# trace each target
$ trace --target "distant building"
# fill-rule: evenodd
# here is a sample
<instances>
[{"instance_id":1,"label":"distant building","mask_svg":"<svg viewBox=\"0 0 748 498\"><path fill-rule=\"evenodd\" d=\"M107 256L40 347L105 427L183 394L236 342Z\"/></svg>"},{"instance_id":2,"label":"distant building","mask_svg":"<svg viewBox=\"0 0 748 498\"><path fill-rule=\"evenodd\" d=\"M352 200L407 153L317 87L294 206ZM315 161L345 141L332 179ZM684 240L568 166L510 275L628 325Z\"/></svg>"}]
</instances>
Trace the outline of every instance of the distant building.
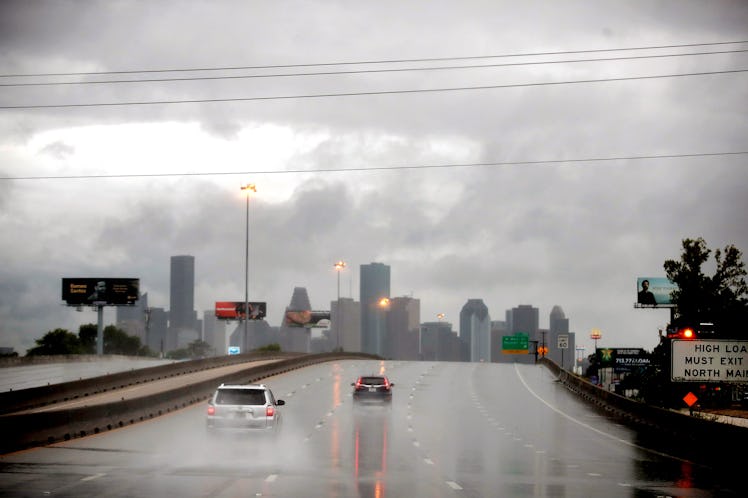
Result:
<instances>
[{"instance_id":1,"label":"distant building","mask_svg":"<svg viewBox=\"0 0 748 498\"><path fill-rule=\"evenodd\" d=\"M347 352L361 352L361 308L360 303L351 298L341 298L337 301L331 301L331 320L330 339L333 349L340 349Z\"/></svg>"},{"instance_id":2,"label":"distant building","mask_svg":"<svg viewBox=\"0 0 748 498\"><path fill-rule=\"evenodd\" d=\"M420 342L419 359L426 361L461 361L461 342L455 331L452 330L452 325L450 322L438 321L436 322L425 322L420 325Z\"/></svg>"},{"instance_id":3,"label":"distant building","mask_svg":"<svg viewBox=\"0 0 748 498\"><path fill-rule=\"evenodd\" d=\"M280 345L283 351L298 352L307 353L311 352L311 329L305 327L289 326L286 322L284 312L283 322L280 327L279 332ZM295 287L289 304L285 311L311 311L312 309L309 297L306 288L302 287Z\"/></svg>"},{"instance_id":4,"label":"distant building","mask_svg":"<svg viewBox=\"0 0 748 498\"><path fill-rule=\"evenodd\" d=\"M215 315L215 309L205 310L203 314L203 332L202 337L205 342L210 345L212 350L210 355L217 356L227 355L228 350L225 321L218 319Z\"/></svg>"},{"instance_id":5,"label":"distant building","mask_svg":"<svg viewBox=\"0 0 748 498\"><path fill-rule=\"evenodd\" d=\"M168 325L169 313L162 308L148 308L146 325L145 344L153 351L162 355L169 351L166 348L166 340Z\"/></svg>"},{"instance_id":6,"label":"distant building","mask_svg":"<svg viewBox=\"0 0 748 498\"><path fill-rule=\"evenodd\" d=\"M519 305L518 307L507 310L506 315L507 328L510 335L521 333L527 334L530 342L530 349L534 349L533 341L541 341L539 330L539 310L531 305ZM516 355L515 361L522 363L534 363L535 360L534 355L527 355L527 357Z\"/></svg>"},{"instance_id":7,"label":"distant building","mask_svg":"<svg viewBox=\"0 0 748 498\"><path fill-rule=\"evenodd\" d=\"M143 292L133 306L116 306L115 311L115 316L116 326L129 335L138 337L144 346L146 343L146 311L148 308L148 294Z\"/></svg>"},{"instance_id":8,"label":"distant building","mask_svg":"<svg viewBox=\"0 0 748 498\"><path fill-rule=\"evenodd\" d=\"M382 356L386 354L385 340L387 336L386 311L379 303L382 298L390 298L390 266L375 262L370 264L360 266L360 295L361 317L361 346L363 352Z\"/></svg>"},{"instance_id":9,"label":"distant building","mask_svg":"<svg viewBox=\"0 0 748 498\"><path fill-rule=\"evenodd\" d=\"M401 360L418 360L418 341L420 325L420 300L406 296L392 298L389 303L389 308L387 316L387 337L385 351L386 357Z\"/></svg>"},{"instance_id":10,"label":"distant building","mask_svg":"<svg viewBox=\"0 0 748 498\"><path fill-rule=\"evenodd\" d=\"M549 331L550 339L550 343L549 352L550 358L564 368L572 371L577 366L576 361L577 357L575 333L570 331L569 320L565 315L563 309L557 305L553 307L550 316L550 327ZM567 339L565 342L568 348L564 349L559 349L559 335L565 335Z\"/></svg>"},{"instance_id":11,"label":"distant building","mask_svg":"<svg viewBox=\"0 0 748 498\"><path fill-rule=\"evenodd\" d=\"M492 356L492 362L502 363L507 362L513 362L514 354L503 354L503 337L508 334L507 321L491 321L491 334Z\"/></svg>"},{"instance_id":12,"label":"distant building","mask_svg":"<svg viewBox=\"0 0 748 498\"><path fill-rule=\"evenodd\" d=\"M167 351L185 347L191 342L200 338L200 327L194 307L195 261L194 256L185 255L171 256L169 326L166 343Z\"/></svg>"},{"instance_id":13,"label":"distant building","mask_svg":"<svg viewBox=\"0 0 748 498\"><path fill-rule=\"evenodd\" d=\"M460 311L460 330L459 332L461 341L467 345L468 356L466 361L477 362L482 361L491 362L491 322L488 310L482 299L469 299Z\"/></svg>"}]
</instances>

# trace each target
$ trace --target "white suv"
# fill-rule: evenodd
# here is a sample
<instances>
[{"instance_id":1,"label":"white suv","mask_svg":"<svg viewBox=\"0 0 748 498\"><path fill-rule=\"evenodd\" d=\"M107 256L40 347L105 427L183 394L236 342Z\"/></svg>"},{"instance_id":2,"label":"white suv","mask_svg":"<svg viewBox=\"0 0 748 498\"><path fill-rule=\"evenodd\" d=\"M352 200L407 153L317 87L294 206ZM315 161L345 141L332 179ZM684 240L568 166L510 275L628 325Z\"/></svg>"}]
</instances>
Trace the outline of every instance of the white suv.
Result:
<instances>
[{"instance_id":1,"label":"white suv","mask_svg":"<svg viewBox=\"0 0 748 498\"><path fill-rule=\"evenodd\" d=\"M216 390L209 402L207 412L207 430L211 433L222 431L255 432L264 432L276 434L280 431L282 420L282 414L278 407L286 404L283 400L276 400L271 390L263 384L243 385L231 385L221 384Z\"/></svg>"}]
</instances>

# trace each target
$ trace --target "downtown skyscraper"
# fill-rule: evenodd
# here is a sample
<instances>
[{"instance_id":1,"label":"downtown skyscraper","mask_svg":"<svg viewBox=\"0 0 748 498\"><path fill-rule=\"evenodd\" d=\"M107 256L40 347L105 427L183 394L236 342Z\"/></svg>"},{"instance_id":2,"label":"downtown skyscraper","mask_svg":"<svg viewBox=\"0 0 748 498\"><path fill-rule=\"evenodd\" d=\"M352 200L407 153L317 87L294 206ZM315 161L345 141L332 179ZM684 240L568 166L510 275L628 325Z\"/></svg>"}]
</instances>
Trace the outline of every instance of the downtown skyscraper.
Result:
<instances>
[{"instance_id":1,"label":"downtown skyscraper","mask_svg":"<svg viewBox=\"0 0 748 498\"><path fill-rule=\"evenodd\" d=\"M361 317L361 352L385 356L387 350L386 340L388 335L387 330L387 310L381 302L383 298L389 299L390 293L390 267L382 263L375 262L360 266L360 295Z\"/></svg>"},{"instance_id":2,"label":"downtown skyscraper","mask_svg":"<svg viewBox=\"0 0 748 498\"><path fill-rule=\"evenodd\" d=\"M191 342L200 338L200 329L194 305L195 263L195 256L185 255L171 256L170 281L170 294L169 327L167 335L166 346L167 351L183 347Z\"/></svg>"}]
</instances>

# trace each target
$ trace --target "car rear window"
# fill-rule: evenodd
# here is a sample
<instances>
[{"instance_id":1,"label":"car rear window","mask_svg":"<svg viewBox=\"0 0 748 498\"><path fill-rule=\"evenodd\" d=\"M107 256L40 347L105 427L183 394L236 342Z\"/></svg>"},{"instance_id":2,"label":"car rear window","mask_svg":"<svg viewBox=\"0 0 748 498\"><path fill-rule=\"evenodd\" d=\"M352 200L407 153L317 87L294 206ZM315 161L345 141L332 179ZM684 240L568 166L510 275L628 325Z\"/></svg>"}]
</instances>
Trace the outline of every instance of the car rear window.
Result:
<instances>
[{"instance_id":1,"label":"car rear window","mask_svg":"<svg viewBox=\"0 0 748 498\"><path fill-rule=\"evenodd\" d=\"M217 392L216 400L216 404L242 405L265 405L265 390L237 389L222 389Z\"/></svg>"},{"instance_id":2,"label":"car rear window","mask_svg":"<svg viewBox=\"0 0 748 498\"><path fill-rule=\"evenodd\" d=\"M361 381L362 384L371 385L384 385L385 383L384 378L380 377L363 377Z\"/></svg>"}]
</instances>

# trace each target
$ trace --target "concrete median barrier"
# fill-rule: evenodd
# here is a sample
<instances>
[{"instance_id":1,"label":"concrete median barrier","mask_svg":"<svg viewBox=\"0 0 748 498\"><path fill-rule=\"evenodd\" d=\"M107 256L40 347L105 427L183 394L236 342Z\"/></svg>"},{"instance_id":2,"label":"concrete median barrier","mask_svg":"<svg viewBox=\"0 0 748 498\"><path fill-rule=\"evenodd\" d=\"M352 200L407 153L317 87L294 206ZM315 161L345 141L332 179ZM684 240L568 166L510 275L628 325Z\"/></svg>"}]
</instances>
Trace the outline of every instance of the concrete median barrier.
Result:
<instances>
[{"instance_id":1,"label":"concrete median barrier","mask_svg":"<svg viewBox=\"0 0 748 498\"><path fill-rule=\"evenodd\" d=\"M45 445L115 429L157 417L207 400L220 383L257 383L268 377L323 362L347 359L378 359L378 357L361 353L325 353L312 355L298 354L283 358L277 361L256 366L249 364L247 368L227 375L171 389L146 396L107 403L68 409L38 411L20 414L16 413L0 415L0 453L6 453L32 447Z\"/></svg>"}]
</instances>

